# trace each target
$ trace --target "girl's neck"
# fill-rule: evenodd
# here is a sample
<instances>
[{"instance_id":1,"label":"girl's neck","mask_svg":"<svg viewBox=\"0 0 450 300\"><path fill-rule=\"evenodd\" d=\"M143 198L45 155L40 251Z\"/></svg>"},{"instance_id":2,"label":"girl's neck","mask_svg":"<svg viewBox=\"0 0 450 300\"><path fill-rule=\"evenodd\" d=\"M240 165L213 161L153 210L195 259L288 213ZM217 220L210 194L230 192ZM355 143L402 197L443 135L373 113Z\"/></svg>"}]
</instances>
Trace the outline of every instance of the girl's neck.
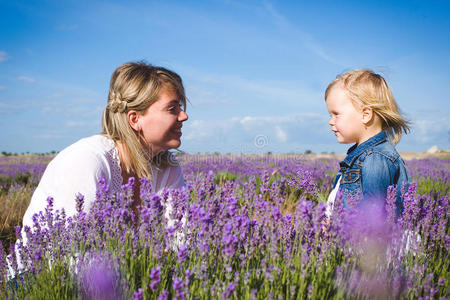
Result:
<instances>
[{"instance_id":1,"label":"girl's neck","mask_svg":"<svg viewBox=\"0 0 450 300\"><path fill-rule=\"evenodd\" d=\"M379 133L383 130L381 122L378 117L379 116L374 116L374 118L363 126L362 131L360 135L360 137L357 143L359 145Z\"/></svg>"}]
</instances>

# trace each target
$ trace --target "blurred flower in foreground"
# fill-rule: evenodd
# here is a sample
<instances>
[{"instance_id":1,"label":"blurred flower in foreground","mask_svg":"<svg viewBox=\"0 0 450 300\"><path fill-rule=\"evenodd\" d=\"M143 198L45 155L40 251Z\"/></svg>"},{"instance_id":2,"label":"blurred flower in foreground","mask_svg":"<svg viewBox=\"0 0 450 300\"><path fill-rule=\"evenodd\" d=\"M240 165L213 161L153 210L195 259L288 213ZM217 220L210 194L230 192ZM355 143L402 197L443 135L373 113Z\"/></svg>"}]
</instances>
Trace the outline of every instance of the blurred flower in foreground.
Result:
<instances>
[{"instance_id":1,"label":"blurred flower in foreground","mask_svg":"<svg viewBox=\"0 0 450 300\"><path fill-rule=\"evenodd\" d=\"M114 270L106 255L96 253L87 259L85 258L80 264L80 281L83 294L83 299L107 300L114 299L123 299L115 286L118 281Z\"/></svg>"}]
</instances>

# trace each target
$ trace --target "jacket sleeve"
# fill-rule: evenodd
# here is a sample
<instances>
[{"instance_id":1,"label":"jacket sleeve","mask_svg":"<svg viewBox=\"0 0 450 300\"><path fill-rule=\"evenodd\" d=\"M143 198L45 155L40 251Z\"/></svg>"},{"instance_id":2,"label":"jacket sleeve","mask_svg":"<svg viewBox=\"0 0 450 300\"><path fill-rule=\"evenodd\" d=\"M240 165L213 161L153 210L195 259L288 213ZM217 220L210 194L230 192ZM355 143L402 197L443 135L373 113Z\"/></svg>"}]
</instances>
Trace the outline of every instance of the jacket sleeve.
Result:
<instances>
[{"instance_id":1,"label":"jacket sleeve","mask_svg":"<svg viewBox=\"0 0 450 300\"><path fill-rule=\"evenodd\" d=\"M384 205L388 187L393 184L394 179L397 169L393 163L384 155L377 153L370 153L365 159L363 165L361 175L362 194L362 198L359 203L359 206L370 204Z\"/></svg>"},{"instance_id":2,"label":"jacket sleeve","mask_svg":"<svg viewBox=\"0 0 450 300\"><path fill-rule=\"evenodd\" d=\"M32 216L40 211L44 211L47 204L47 198L50 196L54 198L54 209L64 209L67 216L73 216L76 212L76 197L77 193L81 193L84 197L84 210L88 211L90 207L96 198L96 193L98 186L98 180L101 178L109 179L108 170L101 158L92 153L83 149L71 149L72 151L58 154L54 159L47 167L33 195L29 206L24 216L23 224L32 226Z\"/></svg>"}]
</instances>

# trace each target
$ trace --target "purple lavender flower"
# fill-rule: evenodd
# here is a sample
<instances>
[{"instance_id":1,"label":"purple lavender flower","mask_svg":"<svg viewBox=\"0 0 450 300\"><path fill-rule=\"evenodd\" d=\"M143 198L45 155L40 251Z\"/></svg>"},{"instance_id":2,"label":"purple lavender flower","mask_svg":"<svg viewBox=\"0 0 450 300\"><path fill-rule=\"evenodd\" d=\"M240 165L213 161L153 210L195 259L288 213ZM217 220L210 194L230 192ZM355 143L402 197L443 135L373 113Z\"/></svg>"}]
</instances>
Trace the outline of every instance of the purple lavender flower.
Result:
<instances>
[{"instance_id":1,"label":"purple lavender flower","mask_svg":"<svg viewBox=\"0 0 450 300\"><path fill-rule=\"evenodd\" d=\"M75 200L76 202L76 210L79 214L83 209L84 201L84 196L82 194L78 193L77 192Z\"/></svg>"},{"instance_id":2,"label":"purple lavender flower","mask_svg":"<svg viewBox=\"0 0 450 300\"><path fill-rule=\"evenodd\" d=\"M163 290L161 294L158 296L158 300L167 300L169 296L169 291L167 290Z\"/></svg>"},{"instance_id":3,"label":"purple lavender flower","mask_svg":"<svg viewBox=\"0 0 450 300\"><path fill-rule=\"evenodd\" d=\"M173 284L172 286L175 292L177 298L181 300L184 299L185 299L183 290L184 288L184 284L183 280L179 277L175 277L173 280Z\"/></svg>"},{"instance_id":4,"label":"purple lavender flower","mask_svg":"<svg viewBox=\"0 0 450 300\"><path fill-rule=\"evenodd\" d=\"M134 295L133 300L142 300L144 299L143 292L142 288L138 288L138 290L134 292Z\"/></svg>"},{"instance_id":5,"label":"purple lavender flower","mask_svg":"<svg viewBox=\"0 0 450 300\"><path fill-rule=\"evenodd\" d=\"M188 248L186 245L183 245L179 247L177 257L179 262L183 262L185 261L187 256Z\"/></svg>"},{"instance_id":6,"label":"purple lavender flower","mask_svg":"<svg viewBox=\"0 0 450 300\"><path fill-rule=\"evenodd\" d=\"M235 290L235 286L234 282L231 282L225 289L223 293L222 292L222 297L223 299L227 299L231 297L232 294Z\"/></svg>"},{"instance_id":7,"label":"purple lavender flower","mask_svg":"<svg viewBox=\"0 0 450 300\"><path fill-rule=\"evenodd\" d=\"M149 276L151 282L150 283L150 287L152 291L154 291L158 288L160 281L160 267L158 266L156 267L151 269Z\"/></svg>"},{"instance_id":8,"label":"purple lavender flower","mask_svg":"<svg viewBox=\"0 0 450 300\"><path fill-rule=\"evenodd\" d=\"M81 271L80 274L81 276L82 290L85 296L90 299L115 299L120 298L120 295L116 289L117 278L113 269L110 263L104 259L105 255L93 254L91 258L86 260L80 267Z\"/></svg>"}]
</instances>

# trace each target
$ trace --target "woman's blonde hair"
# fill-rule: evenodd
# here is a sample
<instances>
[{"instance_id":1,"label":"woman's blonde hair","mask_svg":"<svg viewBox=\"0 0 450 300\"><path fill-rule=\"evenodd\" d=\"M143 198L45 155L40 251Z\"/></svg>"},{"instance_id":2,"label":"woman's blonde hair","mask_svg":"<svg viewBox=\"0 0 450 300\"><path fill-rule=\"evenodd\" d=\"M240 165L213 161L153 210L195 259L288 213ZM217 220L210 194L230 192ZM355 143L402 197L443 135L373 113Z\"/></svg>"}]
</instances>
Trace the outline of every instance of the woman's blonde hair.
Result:
<instances>
[{"instance_id":1,"label":"woman's blonde hair","mask_svg":"<svg viewBox=\"0 0 450 300\"><path fill-rule=\"evenodd\" d=\"M365 69L358 69L340 75L328 86L325 92L325 100L326 100L332 88L340 84L347 92L355 107L370 107L382 122L382 127L386 132L390 141L396 144L400 141L402 134L410 132L410 122L404 119L400 113L397 104L391 91L385 80L381 75L377 74L371 70Z\"/></svg>"},{"instance_id":2,"label":"woman's blonde hair","mask_svg":"<svg viewBox=\"0 0 450 300\"><path fill-rule=\"evenodd\" d=\"M166 89L171 89L177 94L181 103L186 107L186 99L181 77L174 72L164 68L150 65L143 62L129 62L118 67L112 74L107 104L104 110L102 120L102 134L110 138L116 142L119 141L123 144L128 157L128 161L123 161L123 165L128 173L134 172L139 177L152 177L152 171L149 162L151 161L153 165L166 165L171 162L173 158L168 151L154 155L142 144L140 132L135 131L130 125L127 118L127 112L130 110L135 110L139 113L143 114L147 109L151 105L158 100L161 92Z\"/></svg>"}]
</instances>

